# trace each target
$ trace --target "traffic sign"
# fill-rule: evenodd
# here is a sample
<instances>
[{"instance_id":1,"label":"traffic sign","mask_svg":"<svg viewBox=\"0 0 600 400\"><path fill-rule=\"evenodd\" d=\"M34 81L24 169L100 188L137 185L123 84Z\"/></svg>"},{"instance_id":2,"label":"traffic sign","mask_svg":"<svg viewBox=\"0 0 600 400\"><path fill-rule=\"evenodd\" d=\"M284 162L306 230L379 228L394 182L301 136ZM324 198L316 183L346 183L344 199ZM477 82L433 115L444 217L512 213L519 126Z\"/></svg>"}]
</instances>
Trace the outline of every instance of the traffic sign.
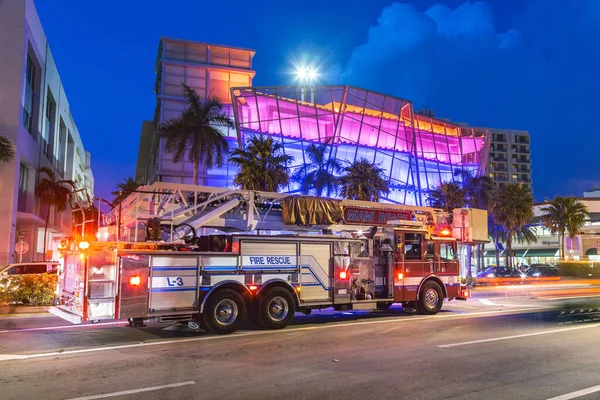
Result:
<instances>
[{"instance_id":1,"label":"traffic sign","mask_svg":"<svg viewBox=\"0 0 600 400\"><path fill-rule=\"evenodd\" d=\"M29 250L29 244L26 242L22 240L20 240L15 246L15 250L18 254L22 255L26 254Z\"/></svg>"}]
</instances>

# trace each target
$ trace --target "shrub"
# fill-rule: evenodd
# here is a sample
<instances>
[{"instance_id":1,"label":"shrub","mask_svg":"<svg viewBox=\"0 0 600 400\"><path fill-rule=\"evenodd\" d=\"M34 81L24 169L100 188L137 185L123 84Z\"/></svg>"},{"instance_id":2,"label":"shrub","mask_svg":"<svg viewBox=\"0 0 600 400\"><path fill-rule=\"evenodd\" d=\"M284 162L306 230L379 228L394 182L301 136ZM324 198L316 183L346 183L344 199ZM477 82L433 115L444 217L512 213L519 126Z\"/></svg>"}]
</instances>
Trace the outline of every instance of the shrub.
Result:
<instances>
[{"instance_id":1,"label":"shrub","mask_svg":"<svg viewBox=\"0 0 600 400\"><path fill-rule=\"evenodd\" d=\"M56 274L47 274L34 274L14 275L0 278L0 304L12 304L45 305L51 305L55 297L55 291L58 278Z\"/></svg>"},{"instance_id":2,"label":"shrub","mask_svg":"<svg viewBox=\"0 0 600 400\"><path fill-rule=\"evenodd\" d=\"M600 277L600 263L596 262L593 264L586 260L582 261L574 261L566 260L564 261L559 261L557 264L558 269L561 276L571 277L586 278L596 278Z\"/></svg>"}]
</instances>

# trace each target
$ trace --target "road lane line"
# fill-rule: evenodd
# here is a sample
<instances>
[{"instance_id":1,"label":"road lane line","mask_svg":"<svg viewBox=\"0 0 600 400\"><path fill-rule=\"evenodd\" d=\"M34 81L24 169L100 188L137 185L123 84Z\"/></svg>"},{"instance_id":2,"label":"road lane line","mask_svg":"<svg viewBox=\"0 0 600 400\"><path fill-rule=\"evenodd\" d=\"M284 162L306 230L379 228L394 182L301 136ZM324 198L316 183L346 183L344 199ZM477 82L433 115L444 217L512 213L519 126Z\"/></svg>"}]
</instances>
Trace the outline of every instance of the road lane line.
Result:
<instances>
[{"instance_id":1,"label":"road lane line","mask_svg":"<svg viewBox=\"0 0 600 400\"><path fill-rule=\"evenodd\" d=\"M135 389L117 392L95 395L73 398L67 400L86 400L101 399L105 398L121 396L131 394L154 391L169 388L181 387L183 386L194 385L197 383L194 381L188 381L184 382L176 383L171 384Z\"/></svg>"},{"instance_id":2,"label":"road lane line","mask_svg":"<svg viewBox=\"0 0 600 400\"><path fill-rule=\"evenodd\" d=\"M491 301L487 299L478 299L479 302L485 305L489 305L492 306L497 305Z\"/></svg>"},{"instance_id":3,"label":"road lane line","mask_svg":"<svg viewBox=\"0 0 600 400\"><path fill-rule=\"evenodd\" d=\"M546 400L568 400L583 396L600 391L600 385L599 385L592 387L574 392L555 397Z\"/></svg>"},{"instance_id":4,"label":"road lane line","mask_svg":"<svg viewBox=\"0 0 600 400\"><path fill-rule=\"evenodd\" d=\"M13 333L34 331L47 330L56 330L67 329L72 328L73 329L94 327L110 325L118 326L122 325L126 325L129 323L121 322L106 322L104 323L87 324L79 325L75 325L77 324L49 327L27 328L11 330L1 330L0 334L4 334Z\"/></svg>"},{"instance_id":5,"label":"road lane line","mask_svg":"<svg viewBox=\"0 0 600 400\"><path fill-rule=\"evenodd\" d=\"M383 320L371 320L346 323L333 323L329 325L322 325L302 327L297 327L280 330L258 331L247 331L239 332L229 335L217 335L183 339L177 339L148 342L143 342L121 345L85 348L81 349L32 354L0 354L0 361L26 360L50 357L98 352L143 347L203 341L208 340L221 340L251 336L259 336L275 334L282 334L300 331L308 331L348 327L349 326L406 322L428 320L440 320L450 318L456 319L474 317L483 317L494 314L503 314L515 312L518 310L507 310L487 311L464 314L437 315L420 317L410 317L399 319L396 318ZM527 311L522 309L520 311Z\"/></svg>"},{"instance_id":6,"label":"road lane line","mask_svg":"<svg viewBox=\"0 0 600 400\"><path fill-rule=\"evenodd\" d=\"M494 338L471 341L448 344L438 345L437 347L443 348L447 348L463 346L475 344L484 343L514 339L528 337L571 331L584 329L595 328L600 327L600 325L597 324L593 325L587 325L553 330L545 331L523 334Z\"/></svg>"}]
</instances>

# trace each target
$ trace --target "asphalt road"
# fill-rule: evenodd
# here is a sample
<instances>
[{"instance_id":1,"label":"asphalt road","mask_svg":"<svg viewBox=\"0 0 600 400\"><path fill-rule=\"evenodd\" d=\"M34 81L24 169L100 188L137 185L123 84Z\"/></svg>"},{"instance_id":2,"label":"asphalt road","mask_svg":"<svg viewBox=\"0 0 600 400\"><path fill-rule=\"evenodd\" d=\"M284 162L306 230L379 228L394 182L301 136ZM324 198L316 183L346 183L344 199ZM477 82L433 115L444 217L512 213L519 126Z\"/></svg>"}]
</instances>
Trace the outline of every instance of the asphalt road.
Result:
<instances>
[{"instance_id":1,"label":"asphalt road","mask_svg":"<svg viewBox=\"0 0 600 400\"><path fill-rule=\"evenodd\" d=\"M395 306L388 312L335 313L329 310L295 318L295 324L282 331L261 331L246 329L230 336L218 336L188 331L182 327L151 324L143 328L128 328L122 323L73 326L49 315L0 317L0 399L89 399L102 398L135 399L531 399L600 399L600 350L597 345L600 332L600 321L591 317L559 321L560 310L600 306L600 298L547 300L542 297L498 296L490 292L479 292L469 302L451 302L436 316L407 315Z\"/></svg>"}]
</instances>

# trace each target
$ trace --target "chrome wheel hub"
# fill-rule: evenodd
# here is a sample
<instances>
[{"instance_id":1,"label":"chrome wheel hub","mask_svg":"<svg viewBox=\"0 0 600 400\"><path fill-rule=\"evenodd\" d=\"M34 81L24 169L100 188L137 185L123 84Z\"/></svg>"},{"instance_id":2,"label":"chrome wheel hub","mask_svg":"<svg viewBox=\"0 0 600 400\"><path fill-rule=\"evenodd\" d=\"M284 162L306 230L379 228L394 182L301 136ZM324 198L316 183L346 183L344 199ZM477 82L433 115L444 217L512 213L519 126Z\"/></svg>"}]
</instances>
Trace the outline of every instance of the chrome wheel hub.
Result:
<instances>
[{"instance_id":1,"label":"chrome wheel hub","mask_svg":"<svg viewBox=\"0 0 600 400\"><path fill-rule=\"evenodd\" d=\"M278 296L273 298L270 302L268 306L268 310L269 316L272 320L277 321L281 321L285 319L288 315L289 311L289 306L287 300L282 297Z\"/></svg>"},{"instance_id":2,"label":"chrome wheel hub","mask_svg":"<svg viewBox=\"0 0 600 400\"><path fill-rule=\"evenodd\" d=\"M223 299L216 305L214 313L216 321L221 325L226 326L230 325L237 319L238 313L238 309L237 305L233 300L229 299Z\"/></svg>"},{"instance_id":3,"label":"chrome wheel hub","mask_svg":"<svg viewBox=\"0 0 600 400\"><path fill-rule=\"evenodd\" d=\"M425 296L424 299L425 303L429 308L434 309L439 303L439 297L438 292L434 289L430 288L425 292Z\"/></svg>"}]
</instances>

